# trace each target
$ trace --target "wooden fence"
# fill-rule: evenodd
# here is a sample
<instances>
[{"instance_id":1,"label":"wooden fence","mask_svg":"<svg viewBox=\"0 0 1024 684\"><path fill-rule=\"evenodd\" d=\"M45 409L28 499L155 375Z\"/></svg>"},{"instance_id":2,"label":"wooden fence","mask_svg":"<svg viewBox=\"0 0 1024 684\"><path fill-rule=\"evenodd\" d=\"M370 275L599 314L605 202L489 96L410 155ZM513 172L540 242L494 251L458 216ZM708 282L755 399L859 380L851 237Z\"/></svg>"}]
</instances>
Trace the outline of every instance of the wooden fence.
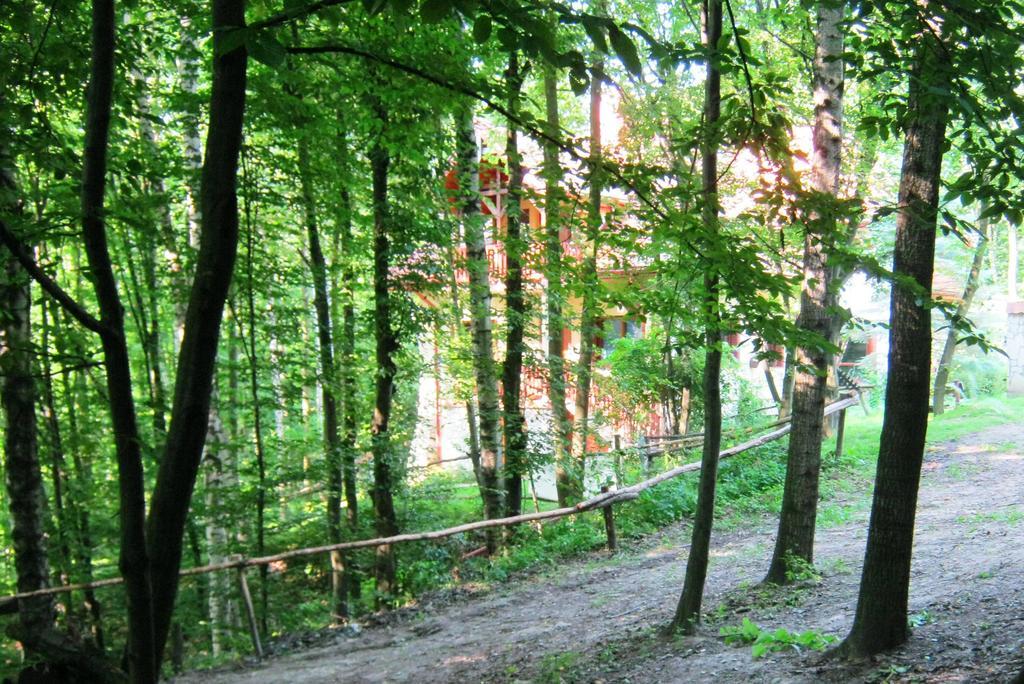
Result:
<instances>
[{"instance_id":1,"label":"wooden fence","mask_svg":"<svg viewBox=\"0 0 1024 684\"><path fill-rule=\"evenodd\" d=\"M238 571L241 592L245 605L255 652L262 657L262 648L256 628L255 615L244 571L246 568L339 551L369 548L402 543L440 539L477 530L552 520L603 508L608 545L613 551L616 544L616 535L611 506L615 504L637 498L643 491L686 473L700 471L701 463L695 462L678 466L635 484L614 490L604 486L600 493L573 506L497 519L480 520L439 530L402 534L386 537L351 541L328 545L298 549L261 557L238 557L226 562L182 569L179 578L232 570ZM63 585L22 593L0 598L0 607L9 607L4 612L12 612L20 599L112 586L123 583L123 577L114 577L86 583ZM791 426L786 420L765 427L774 429L758 437L721 451L719 459L728 458L779 439L790 431ZM840 413L836 447L837 456L842 454L846 409L858 404L859 400L856 396L848 396L825 407L824 416Z\"/></svg>"}]
</instances>

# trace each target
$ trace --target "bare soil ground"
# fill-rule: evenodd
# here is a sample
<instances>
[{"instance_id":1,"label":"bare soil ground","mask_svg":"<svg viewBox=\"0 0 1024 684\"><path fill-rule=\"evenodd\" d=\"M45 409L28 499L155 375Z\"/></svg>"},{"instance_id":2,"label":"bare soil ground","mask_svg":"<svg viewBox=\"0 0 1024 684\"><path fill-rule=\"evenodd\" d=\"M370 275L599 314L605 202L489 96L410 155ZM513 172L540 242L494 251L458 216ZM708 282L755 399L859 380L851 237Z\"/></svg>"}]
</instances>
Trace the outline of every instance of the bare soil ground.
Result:
<instances>
[{"instance_id":1,"label":"bare soil ground","mask_svg":"<svg viewBox=\"0 0 1024 684\"><path fill-rule=\"evenodd\" d=\"M1004 425L928 448L919 502L910 603L915 627L911 640L902 648L869 662L847 663L795 648L754 659L749 646L729 647L718 634L720 626L738 624L746 616L763 627L844 635L852 623L867 525L867 492L855 494L852 518L843 524L818 528L816 558L822 580L783 590L758 587L771 554L775 522L767 518L750 520L737 527L716 532L704 604L707 614L697 637L666 639L660 630L671 618L681 586L689 538L689 526L677 525L613 557L601 552L559 570L472 595L438 597L355 636L339 631L325 639L326 645L287 653L261 664L194 674L176 680L183 683L289 682L293 683L456 682L1007 682L1024 660L1024 425Z\"/></svg>"}]
</instances>

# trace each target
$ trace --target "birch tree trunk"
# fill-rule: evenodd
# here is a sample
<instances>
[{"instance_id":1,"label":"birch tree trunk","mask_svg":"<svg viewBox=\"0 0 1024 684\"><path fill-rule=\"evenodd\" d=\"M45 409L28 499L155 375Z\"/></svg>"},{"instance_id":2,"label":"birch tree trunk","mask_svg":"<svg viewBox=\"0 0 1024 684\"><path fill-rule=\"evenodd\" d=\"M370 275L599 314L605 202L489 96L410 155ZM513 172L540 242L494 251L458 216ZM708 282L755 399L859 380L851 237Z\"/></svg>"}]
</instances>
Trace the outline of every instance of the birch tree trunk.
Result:
<instances>
[{"instance_id":1,"label":"birch tree trunk","mask_svg":"<svg viewBox=\"0 0 1024 684\"><path fill-rule=\"evenodd\" d=\"M1017 226L1010 222L1007 227L1007 239L1008 243L1007 264L1007 293L1010 301L1016 301L1019 297L1018 290L1019 268L1019 260L1018 237Z\"/></svg>"},{"instance_id":2,"label":"birch tree trunk","mask_svg":"<svg viewBox=\"0 0 1024 684\"><path fill-rule=\"evenodd\" d=\"M31 337L31 297L30 278L12 254L1 246L2 268L0 275L0 334L0 401L4 416L4 466L18 592L27 592L49 587L49 569L45 524L45 494L39 461L35 405L37 400L32 360L34 353ZM52 628L55 616L52 597L44 596L18 601L19 637L28 656L36 655L38 646L47 632ZM0 198L11 215L17 216L16 189L13 162L4 143L0 143Z\"/></svg>"},{"instance_id":3,"label":"birch tree trunk","mask_svg":"<svg viewBox=\"0 0 1024 684\"><path fill-rule=\"evenodd\" d=\"M590 399L598 301L597 295L600 284L597 274L597 258L602 224L601 207L601 196L603 189L601 122L602 85L604 65L603 59L597 57L592 68L590 107L589 201L587 215L586 255L582 267L581 281L583 286L580 325L580 351L576 371L576 389L574 405L574 422L572 436L572 465L575 471L572 481L573 487L569 495L570 500L583 499L586 467L585 461L589 434L590 408Z\"/></svg>"},{"instance_id":4,"label":"birch tree trunk","mask_svg":"<svg viewBox=\"0 0 1024 684\"><path fill-rule=\"evenodd\" d=\"M944 405L946 388L957 344L957 330L950 324L944 344L934 382L932 410L937 415L944 413ZM961 301L957 307L956 312L957 317L966 316L970 309L980 284L980 275L988 244L984 231L978 238L978 242Z\"/></svg>"},{"instance_id":5,"label":"birch tree trunk","mask_svg":"<svg viewBox=\"0 0 1024 684\"><path fill-rule=\"evenodd\" d=\"M470 307L472 323L473 361L477 391L480 425L480 479L483 490L485 518L490 519L502 516L501 458L500 448L498 391L492 340L491 301L487 247L480 205L478 148L473 124L472 109L467 106L460 116L458 141L460 202L470 284ZM487 548L492 553L498 548L500 533L492 529L487 532Z\"/></svg>"},{"instance_id":6,"label":"birch tree trunk","mask_svg":"<svg viewBox=\"0 0 1024 684\"><path fill-rule=\"evenodd\" d=\"M836 303L831 287L831 275L826 248L835 242L837 223L836 213L841 164L843 75L843 5L819 3L818 10L814 67L814 121L811 177L812 205L805 235L803 285L797 327L820 337L821 343L797 348L792 399L792 430L789 437L786 476L780 520L773 556L766 579L768 583L785 584L790 581L792 559L812 564L821 457L821 447L828 372L832 355L825 345L829 344L832 318L830 311Z\"/></svg>"}]
</instances>

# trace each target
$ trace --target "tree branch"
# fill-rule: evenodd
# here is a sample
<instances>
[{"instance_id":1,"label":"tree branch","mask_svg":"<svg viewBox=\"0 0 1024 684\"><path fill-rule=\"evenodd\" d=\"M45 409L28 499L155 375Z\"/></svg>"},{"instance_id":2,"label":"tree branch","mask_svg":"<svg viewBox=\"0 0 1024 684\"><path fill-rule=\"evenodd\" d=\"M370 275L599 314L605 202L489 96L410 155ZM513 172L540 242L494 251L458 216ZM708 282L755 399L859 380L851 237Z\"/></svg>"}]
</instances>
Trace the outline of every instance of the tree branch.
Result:
<instances>
[{"instance_id":1,"label":"tree branch","mask_svg":"<svg viewBox=\"0 0 1024 684\"><path fill-rule=\"evenodd\" d=\"M102 336L109 332L108 327L92 315L68 294L49 276L36 263L26 247L10 230L6 223L0 220L0 239L29 275L74 318L84 327Z\"/></svg>"}]
</instances>

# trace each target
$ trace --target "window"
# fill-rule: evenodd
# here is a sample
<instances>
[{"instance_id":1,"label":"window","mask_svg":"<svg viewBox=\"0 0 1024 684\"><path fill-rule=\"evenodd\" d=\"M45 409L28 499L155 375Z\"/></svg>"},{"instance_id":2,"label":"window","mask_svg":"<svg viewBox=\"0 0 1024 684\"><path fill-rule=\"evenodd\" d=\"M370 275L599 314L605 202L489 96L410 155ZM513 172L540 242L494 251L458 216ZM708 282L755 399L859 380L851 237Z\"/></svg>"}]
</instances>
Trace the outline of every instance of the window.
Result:
<instances>
[{"instance_id":1,"label":"window","mask_svg":"<svg viewBox=\"0 0 1024 684\"><path fill-rule=\"evenodd\" d=\"M602 328L602 333L598 340L605 355L609 355L614 348L615 341L622 338L637 339L642 338L642 324L637 318L614 318L610 319L606 319Z\"/></svg>"}]
</instances>

